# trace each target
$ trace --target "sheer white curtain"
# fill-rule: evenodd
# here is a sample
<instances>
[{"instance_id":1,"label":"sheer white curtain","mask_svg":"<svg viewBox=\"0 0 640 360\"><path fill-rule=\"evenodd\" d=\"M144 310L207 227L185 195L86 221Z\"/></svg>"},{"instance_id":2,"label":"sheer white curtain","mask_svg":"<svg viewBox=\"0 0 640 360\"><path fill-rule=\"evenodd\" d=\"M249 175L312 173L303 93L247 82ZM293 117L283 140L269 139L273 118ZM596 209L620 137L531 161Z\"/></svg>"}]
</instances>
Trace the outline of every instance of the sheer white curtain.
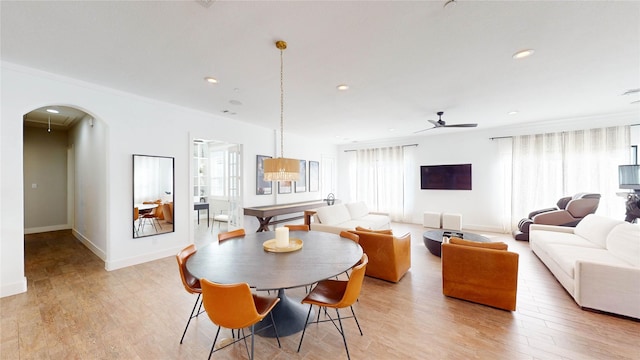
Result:
<instances>
[{"instance_id":1,"label":"sheer white curtain","mask_svg":"<svg viewBox=\"0 0 640 360\"><path fill-rule=\"evenodd\" d=\"M628 126L622 126L569 132L565 134L564 167L564 188L567 195L585 191L600 193L601 197L597 213L607 216L623 219L625 211L624 198L615 194L620 191L618 184L618 165L629 163L630 133Z\"/></svg>"},{"instance_id":2,"label":"sheer white curtain","mask_svg":"<svg viewBox=\"0 0 640 360\"><path fill-rule=\"evenodd\" d=\"M353 176L350 186L350 198L359 201L363 201L369 206L371 211L387 212L393 221L404 221L404 168L403 147L397 146L384 148L355 150L355 157L351 157L350 175Z\"/></svg>"},{"instance_id":3,"label":"sheer white curtain","mask_svg":"<svg viewBox=\"0 0 640 360\"><path fill-rule=\"evenodd\" d=\"M615 195L619 191L617 180L617 166L628 162L630 139L629 126L616 127L584 130L569 132L521 136L517 136L513 139L511 209L513 229L519 220L534 210L554 206L559 198L581 192L592 192L602 194L598 213L610 217L624 217L624 199Z\"/></svg>"}]
</instances>

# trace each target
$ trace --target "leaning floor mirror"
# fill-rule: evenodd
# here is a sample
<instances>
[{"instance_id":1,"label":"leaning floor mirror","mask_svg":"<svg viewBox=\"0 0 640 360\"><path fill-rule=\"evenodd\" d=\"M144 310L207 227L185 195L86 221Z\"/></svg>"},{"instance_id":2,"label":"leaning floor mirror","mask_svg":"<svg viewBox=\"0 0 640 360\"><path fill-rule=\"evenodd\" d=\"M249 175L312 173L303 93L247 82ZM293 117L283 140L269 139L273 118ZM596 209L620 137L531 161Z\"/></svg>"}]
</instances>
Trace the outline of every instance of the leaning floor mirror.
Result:
<instances>
[{"instance_id":1,"label":"leaning floor mirror","mask_svg":"<svg viewBox=\"0 0 640 360\"><path fill-rule=\"evenodd\" d=\"M133 237L136 238L174 232L173 216L174 212L174 157L141 155L133 154L133 161Z\"/></svg>"}]
</instances>

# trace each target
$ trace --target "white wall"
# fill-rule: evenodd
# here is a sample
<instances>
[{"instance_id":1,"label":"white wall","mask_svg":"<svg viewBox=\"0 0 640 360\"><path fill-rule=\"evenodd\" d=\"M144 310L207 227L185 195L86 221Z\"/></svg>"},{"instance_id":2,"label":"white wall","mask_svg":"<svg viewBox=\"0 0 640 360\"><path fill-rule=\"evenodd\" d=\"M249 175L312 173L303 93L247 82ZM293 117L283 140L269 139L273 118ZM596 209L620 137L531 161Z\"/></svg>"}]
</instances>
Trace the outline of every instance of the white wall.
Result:
<instances>
[{"instance_id":1,"label":"white wall","mask_svg":"<svg viewBox=\"0 0 640 360\"><path fill-rule=\"evenodd\" d=\"M26 291L23 239L24 235L23 168L23 115L34 109L53 104L76 107L96 117L94 128L85 127L78 131L95 131L97 126L102 126L99 140L103 145L79 144L85 138L79 134L74 145L78 150L89 149L87 154L77 153L75 168L78 175L75 186L82 194L76 201L77 211L89 208L96 210L96 215L77 219L77 232L91 243L90 248L105 259L105 269L110 270L173 255L193 239L193 223L196 213L192 210L191 181L191 142L197 137L244 145L243 188L245 205L254 205L303 200L316 194L285 197L259 197L255 195L255 158L257 154L274 156L276 145L273 129L268 129L133 95L8 63L2 63L1 74L0 169L0 297ZM132 157L133 153L175 157L176 186L174 218L176 232L156 236L133 239L131 229L132 183ZM324 154L335 154L335 146L315 142L311 139L285 135L286 156L316 160ZM303 149L294 152L295 147L303 145Z\"/></svg>"},{"instance_id":2,"label":"white wall","mask_svg":"<svg viewBox=\"0 0 640 360\"><path fill-rule=\"evenodd\" d=\"M67 155L68 131L55 130L48 132L47 128L39 127L24 127L24 176L25 232L30 233L68 229L69 225L67 217Z\"/></svg>"},{"instance_id":3,"label":"white wall","mask_svg":"<svg viewBox=\"0 0 640 360\"><path fill-rule=\"evenodd\" d=\"M420 165L464 164L472 163L472 190L468 191L458 190L419 190L419 171L415 170L413 182L415 188L406 189L406 201L412 204L408 210L411 214L410 222L419 224L423 223L423 213L426 211L444 213L457 213L462 214L463 226L468 229L478 229L496 231L503 231L503 199L500 184L503 180L501 171L496 160L499 154L498 143L489 139L488 134L481 134L477 132L457 132L453 134L444 134L402 139L388 142L362 144L358 145L340 146L341 150L399 145L417 144L414 167L418 169ZM340 177L338 198L347 198L345 191L348 187L347 178ZM339 151L339 173L346 174L346 156L344 151Z\"/></svg>"}]
</instances>

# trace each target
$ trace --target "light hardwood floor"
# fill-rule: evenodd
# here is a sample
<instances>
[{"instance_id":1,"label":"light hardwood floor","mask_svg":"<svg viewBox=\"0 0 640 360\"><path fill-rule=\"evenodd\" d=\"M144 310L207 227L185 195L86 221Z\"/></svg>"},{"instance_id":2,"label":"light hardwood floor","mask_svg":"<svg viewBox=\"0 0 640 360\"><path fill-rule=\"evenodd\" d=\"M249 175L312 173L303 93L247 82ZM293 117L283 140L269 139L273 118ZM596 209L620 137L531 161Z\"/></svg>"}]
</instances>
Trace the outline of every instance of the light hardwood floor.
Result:
<instances>
[{"instance_id":1,"label":"light hardwood floor","mask_svg":"<svg viewBox=\"0 0 640 360\"><path fill-rule=\"evenodd\" d=\"M419 225L394 224L394 232L410 231L412 235L412 269L398 284L366 277L360 300L354 307L364 333L361 337L352 319L345 323L351 359L640 359L640 322L604 314L581 310L531 251L526 242L515 241L509 235L487 234L497 240L507 241L511 250L520 253L520 266L517 311L509 312L442 296L440 258L431 255L422 243L423 228ZM179 340L196 297L185 292L180 281L175 257L171 257L110 272L104 271L104 264L66 231L26 235L24 247L29 292L0 299L0 359L206 359L216 328L204 314L192 323L181 346ZM346 359L342 340L332 324L310 325L300 353L296 353L300 333L283 338L281 350L273 339L256 337L256 359ZM247 358L243 345L238 344L214 354L213 359L230 359ZM214 238L210 231L199 229L198 241L201 245ZM292 296L302 296L304 289L291 291Z\"/></svg>"}]
</instances>

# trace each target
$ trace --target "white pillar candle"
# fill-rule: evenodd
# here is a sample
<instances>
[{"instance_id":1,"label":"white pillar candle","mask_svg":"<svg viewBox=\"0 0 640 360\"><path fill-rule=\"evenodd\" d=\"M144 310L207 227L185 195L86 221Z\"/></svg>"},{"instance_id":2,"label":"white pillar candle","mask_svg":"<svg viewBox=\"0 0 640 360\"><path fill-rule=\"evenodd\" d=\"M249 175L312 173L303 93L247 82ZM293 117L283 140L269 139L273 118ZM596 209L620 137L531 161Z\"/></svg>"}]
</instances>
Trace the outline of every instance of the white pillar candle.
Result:
<instances>
[{"instance_id":1,"label":"white pillar candle","mask_svg":"<svg viewBox=\"0 0 640 360\"><path fill-rule=\"evenodd\" d=\"M281 248L290 246L289 245L289 229L286 227L279 227L281 228L276 228L275 232L276 234L276 247Z\"/></svg>"}]
</instances>

